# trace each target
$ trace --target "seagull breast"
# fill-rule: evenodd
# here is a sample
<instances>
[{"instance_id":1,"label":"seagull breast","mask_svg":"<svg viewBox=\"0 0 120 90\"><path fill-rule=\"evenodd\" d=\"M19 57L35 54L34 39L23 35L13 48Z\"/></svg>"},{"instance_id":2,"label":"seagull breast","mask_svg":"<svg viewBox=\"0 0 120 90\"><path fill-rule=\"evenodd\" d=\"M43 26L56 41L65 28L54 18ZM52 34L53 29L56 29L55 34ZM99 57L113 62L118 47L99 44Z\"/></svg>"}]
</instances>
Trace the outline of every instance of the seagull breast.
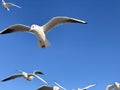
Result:
<instances>
[{"instance_id":1,"label":"seagull breast","mask_svg":"<svg viewBox=\"0 0 120 90\"><path fill-rule=\"evenodd\" d=\"M22 72L23 77L27 80L29 80L29 77L28 73L24 72Z\"/></svg>"},{"instance_id":2,"label":"seagull breast","mask_svg":"<svg viewBox=\"0 0 120 90\"><path fill-rule=\"evenodd\" d=\"M28 78L29 81L33 80L34 76L32 75L31 74Z\"/></svg>"},{"instance_id":3,"label":"seagull breast","mask_svg":"<svg viewBox=\"0 0 120 90\"><path fill-rule=\"evenodd\" d=\"M39 40L42 42L44 42L46 39L45 32L44 34L43 27L41 27L37 25L32 25L30 31L34 33L38 39Z\"/></svg>"}]
</instances>

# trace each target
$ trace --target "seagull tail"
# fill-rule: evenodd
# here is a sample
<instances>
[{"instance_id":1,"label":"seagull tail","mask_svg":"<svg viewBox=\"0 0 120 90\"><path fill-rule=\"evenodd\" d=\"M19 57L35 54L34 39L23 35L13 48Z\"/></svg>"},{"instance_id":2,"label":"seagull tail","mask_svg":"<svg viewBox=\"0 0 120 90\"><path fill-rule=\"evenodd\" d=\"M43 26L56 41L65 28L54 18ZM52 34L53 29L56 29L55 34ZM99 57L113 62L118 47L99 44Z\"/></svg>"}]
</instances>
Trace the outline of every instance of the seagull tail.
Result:
<instances>
[{"instance_id":1,"label":"seagull tail","mask_svg":"<svg viewBox=\"0 0 120 90\"><path fill-rule=\"evenodd\" d=\"M51 44L46 38L45 44L46 46L50 46Z\"/></svg>"},{"instance_id":2,"label":"seagull tail","mask_svg":"<svg viewBox=\"0 0 120 90\"><path fill-rule=\"evenodd\" d=\"M49 41L46 39L47 40L43 43L41 43L40 39L38 43L38 44L41 48L45 48L51 45Z\"/></svg>"}]
</instances>

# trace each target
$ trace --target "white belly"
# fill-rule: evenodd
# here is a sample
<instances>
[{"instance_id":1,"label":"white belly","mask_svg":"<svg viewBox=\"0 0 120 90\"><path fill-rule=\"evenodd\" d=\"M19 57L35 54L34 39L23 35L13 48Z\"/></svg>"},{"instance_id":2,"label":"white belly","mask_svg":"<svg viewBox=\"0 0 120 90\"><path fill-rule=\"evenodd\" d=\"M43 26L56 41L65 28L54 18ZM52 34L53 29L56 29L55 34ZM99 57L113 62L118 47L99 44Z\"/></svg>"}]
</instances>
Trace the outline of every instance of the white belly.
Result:
<instances>
[{"instance_id":1,"label":"white belly","mask_svg":"<svg viewBox=\"0 0 120 90\"><path fill-rule=\"evenodd\" d=\"M43 31L41 30L37 30L33 32L35 33L35 34L39 41L40 40L42 42L44 42L46 39L46 37Z\"/></svg>"}]
</instances>

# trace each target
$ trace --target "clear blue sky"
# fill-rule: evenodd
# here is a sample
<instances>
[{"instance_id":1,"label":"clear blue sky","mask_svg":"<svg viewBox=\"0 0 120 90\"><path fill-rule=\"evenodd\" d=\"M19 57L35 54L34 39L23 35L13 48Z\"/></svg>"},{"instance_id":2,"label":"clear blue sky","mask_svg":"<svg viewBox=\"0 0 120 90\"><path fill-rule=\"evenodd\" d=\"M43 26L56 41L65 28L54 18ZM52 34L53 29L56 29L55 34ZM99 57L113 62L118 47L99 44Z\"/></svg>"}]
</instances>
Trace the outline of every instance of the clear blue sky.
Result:
<instances>
[{"instance_id":1,"label":"clear blue sky","mask_svg":"<svg viewBox=\"0 0 120 90\"><path fill-rule=\"evenodd\" d=\"M2 35L0 37L0 72L1 70L0 78L1 80L5 78L10 75L18 73L16 70L21 69L27 72L31 73L35 70L39 70L45 73L45 75L41 77L48 81L49 85L54 85L53 82L55 80L69 90L73 88L83 87L92 83L96 83L98 85L88 90L105 90L106 86L115 82L115 81L120 82L120 74L119 70L120 60L120 0L6 0L6 2L11 2L16 4L22 7L21 9L15 7L11 7L9 12L7 11L0 4L0 31L10 25L17 24L22 24L29 25L35 24L42 25L55 16L65 16L72 17L84 20L89 23L85 25L79 24L68 24L57 27L47 34L47 39L51 42L51 46L44 49L38 47L38 42L35 36L31 34L27 33L17 33ZM22 78L18 79L12 80L4 83L0 83L0 90L36 90L40 86L44 84L36 78L32 82L26 81Z\"/></svg>"}]
</instances>

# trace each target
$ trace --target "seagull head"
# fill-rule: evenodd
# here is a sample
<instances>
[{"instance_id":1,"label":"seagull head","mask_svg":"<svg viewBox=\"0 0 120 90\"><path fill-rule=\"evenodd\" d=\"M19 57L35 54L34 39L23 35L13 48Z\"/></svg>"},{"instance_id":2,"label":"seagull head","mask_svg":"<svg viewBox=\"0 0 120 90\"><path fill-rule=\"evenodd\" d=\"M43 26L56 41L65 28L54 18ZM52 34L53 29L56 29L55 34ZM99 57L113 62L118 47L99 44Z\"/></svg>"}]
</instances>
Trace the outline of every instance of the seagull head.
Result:
<instances>
[{"instance_id":1,"label":"seagull head","mask_svg":"<svg viewBox=\"0 0 120 90\"><path fill-rule=\"evenodd\" d=\"M30 31L33 32L41 27L35 24L32 25L31 26Z\"/></svg>"}]
</instances>

